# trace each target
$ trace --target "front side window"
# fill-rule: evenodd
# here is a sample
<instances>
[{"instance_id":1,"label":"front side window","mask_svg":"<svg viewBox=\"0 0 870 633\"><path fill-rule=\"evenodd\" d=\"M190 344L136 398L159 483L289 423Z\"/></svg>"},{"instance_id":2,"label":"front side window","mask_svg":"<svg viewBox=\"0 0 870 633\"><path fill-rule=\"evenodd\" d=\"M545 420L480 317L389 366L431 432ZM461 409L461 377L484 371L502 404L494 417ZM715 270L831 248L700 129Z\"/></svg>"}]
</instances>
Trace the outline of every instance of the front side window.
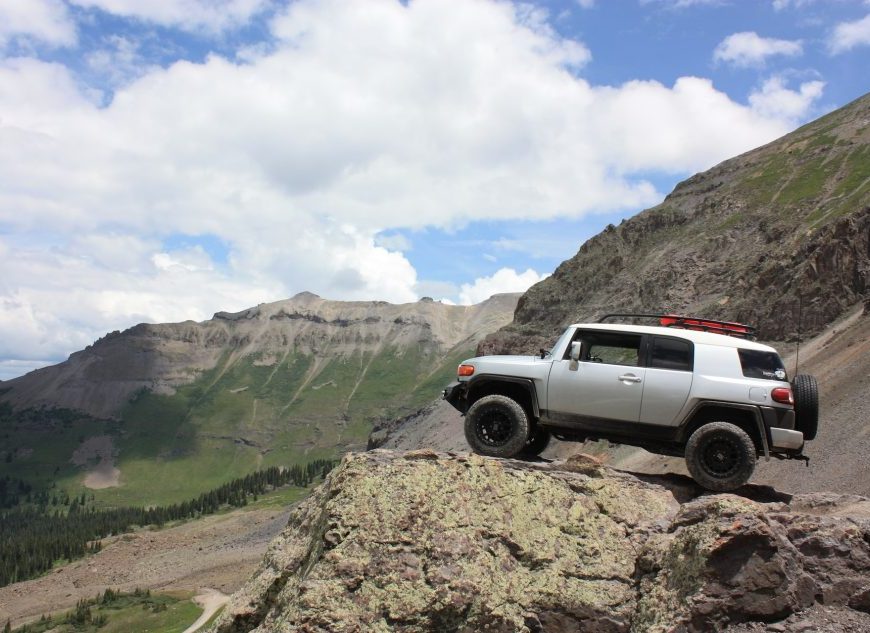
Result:
<instances>
[{"instance_id":1,"label":"front side window","mask_svg":"<svg viewBox=\"0 0 870 633\"><path fill-rule=\"evenodd\" d=\"M608 333L584 333L581 337L583 344L582 360L586 362L592 362L616 365L639 366L639 353L641 342L641 335L628 335Z\"/></svg>"},{"instance_id":2,"label":"front side window","mask_svg":"<svg viewBox=\"0 0 870 633\"><path fill-rule=\"evenodd\" d=\"M662 369L686 371L692 371L692 345L689 341L667 338L655 338L652 343L650 354L650 367Z\"/></svg>"}]
</instances>

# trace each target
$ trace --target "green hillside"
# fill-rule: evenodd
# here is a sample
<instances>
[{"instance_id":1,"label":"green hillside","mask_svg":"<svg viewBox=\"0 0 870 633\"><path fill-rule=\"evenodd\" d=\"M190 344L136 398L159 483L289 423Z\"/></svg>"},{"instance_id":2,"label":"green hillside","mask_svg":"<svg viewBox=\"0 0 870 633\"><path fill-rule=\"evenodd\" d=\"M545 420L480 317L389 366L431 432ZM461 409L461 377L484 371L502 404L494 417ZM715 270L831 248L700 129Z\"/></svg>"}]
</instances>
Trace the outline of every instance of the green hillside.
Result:
<instances>
[{"instance_id":1,"label":"green hillside","mask_svg":"<svg viewBox=\"0 0 870 633\"><path fill-rule=\"evenodd\" d=\"M57 408L30 408L14 412L7 402L0 413L0 435L3 439L4 459L0 460L0 476L16 476L41 488L53 484L73 494L84 490L84 475L102 459L95 455L79 466L71 461L74 451L94 436L110 438L121 485L89 490L101 506L164 504L181 501L226 481L269 466L294 464L335 456L350 448L363 448L374 421L384 417L401 416L434 399L455 372L456 364L473 353L473 344L466 344L442 354L431 345L387 346L375 352L366 351L325 357L289 352L278 364L265 365L261 354L239 357L227 351L218 364L189 384L180 386L173 395L160 395L142 388L123 408L115 421Z\"/></svg>"},{"instance_id":2,"label":"green hillside","mask_svg":"<svg viewBox=\"0 0 870 633\"><path fill-rule=\"evenodd\" d=\"M407 304L329 301L307 292L289 299L233 313L220 312L208 321L141 325L108 334L64 362L0 384L0 481L11 476L38 491L64 491L70 496L86 492L98 507L165 505L180 502L259 469L307 463L364 447L375 423L407 415L439 397L441 388L453 378L458 363L472 354L481 337L510 322L519 295L497 295L475 306L453 306L427 299Z\"/></svg>"}]
</instances>

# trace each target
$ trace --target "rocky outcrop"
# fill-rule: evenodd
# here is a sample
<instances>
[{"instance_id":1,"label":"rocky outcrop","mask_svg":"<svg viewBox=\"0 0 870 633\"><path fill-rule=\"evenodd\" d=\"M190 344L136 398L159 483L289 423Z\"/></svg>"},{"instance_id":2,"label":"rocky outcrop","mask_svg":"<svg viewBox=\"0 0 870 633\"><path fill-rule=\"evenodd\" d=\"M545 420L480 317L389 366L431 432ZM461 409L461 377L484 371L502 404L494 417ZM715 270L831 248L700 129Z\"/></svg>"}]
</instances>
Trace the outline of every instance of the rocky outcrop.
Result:
<instances>
[{"instance_id":1,"label":"rocky outcrop","mask_svg":"<svg viewBox=\"0 0 870 633\"><path fill-rule=\"evenodd\" d=\"M736 494L704 494L687 477L641 477L612 470L585 456L554 463L529 463L421 451L402 453L379 450L349 455L318 489L292 512L287 529L271 545L262 565L209 631L213 632L425 631L624 632L789 630L793 622L810 623L800 630L840 631L838 622L847 622L857 630L870 629L870 500L854 496L781 494L769 488L746 487Z\"/></svg>"},{"instance_id":2,"label":"rocky outcrop","mask_svg":"<svg viewBox=\"0 0 870 633\"><path fill-rule=\"evenodd\" d=\"M532 353L551 344L567 324L594 320L609 312L673 312L753 323L763 340L784 341L817 333L870 294L870 99L870 94L768 145L732 159L680 183L662 203L604 231L583 244L576 255L559 266L552 276L532 287L519 301L513 323L482 341L477 353Z\"/></svg>"}]
</instances>

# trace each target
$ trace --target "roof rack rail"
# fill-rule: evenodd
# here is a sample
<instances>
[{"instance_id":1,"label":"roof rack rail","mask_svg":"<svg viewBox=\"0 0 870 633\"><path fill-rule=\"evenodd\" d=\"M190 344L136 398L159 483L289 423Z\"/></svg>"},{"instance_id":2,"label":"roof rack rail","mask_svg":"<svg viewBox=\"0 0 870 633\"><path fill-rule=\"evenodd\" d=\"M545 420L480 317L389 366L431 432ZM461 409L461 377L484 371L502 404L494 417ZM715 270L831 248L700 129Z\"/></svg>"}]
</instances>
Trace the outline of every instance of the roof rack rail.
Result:
<instances>
[{"instance_id":1,"label":"roof rack rail","mask_svg":"<svg viewBox=\"0 0 870 633\"><path fill-rule=\"evenodd\" d=\"M671 314L621 313L612 313L603 316L597 322L602 323L611 319L635 319L639 318L658 319L661 326L723 334L748 339L755 339L756 327L740 323L723 321L712 319Z\"/></svg>"}]
</instances>

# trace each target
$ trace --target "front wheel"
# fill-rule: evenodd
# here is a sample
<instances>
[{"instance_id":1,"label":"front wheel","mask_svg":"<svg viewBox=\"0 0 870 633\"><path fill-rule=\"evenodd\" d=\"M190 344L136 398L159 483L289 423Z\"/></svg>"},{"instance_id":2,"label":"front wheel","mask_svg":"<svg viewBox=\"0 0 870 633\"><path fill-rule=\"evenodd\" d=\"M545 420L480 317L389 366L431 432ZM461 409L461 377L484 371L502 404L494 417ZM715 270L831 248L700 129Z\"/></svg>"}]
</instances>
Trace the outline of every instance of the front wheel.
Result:
<instances>
[{"instance_id":1,"label":"front wheel","mask_svg":"<svg viewBox=\"0 0 870 633\"><path fill-rule=\"evenodd\" d=\"M514 457L522 453L530 436L530 427L527 414L520 404L509 397L495 394L480 398L468 410L465 421L465 435L468 443L475 452L483 455L506 458Z\"/></svg>"},{"instance_id":2,"label":"front wheel","mask_svg":"<svg viewBox=\"0 0 870 633\"><path fill-rule=\"evenodd\" d=\"M549 445L551 438L550 432L537 426L532 433L522 451L522 456L530 458L539 456Z\"/></svg>"},{"instance_id":3,"label":"front wheel","mask_svg":"<svg viewBox=\"0 0 870 633\"><path fill-rule=\"evenodd\" d=\"M685 457L688 469L695 481L708 490L721 492L734 490L747 482L753 473L756 463L756 448L754 442L744 430L734 424L718 421L703 425L692 434L686 446Z\"/></svg>"}]
</instances>

